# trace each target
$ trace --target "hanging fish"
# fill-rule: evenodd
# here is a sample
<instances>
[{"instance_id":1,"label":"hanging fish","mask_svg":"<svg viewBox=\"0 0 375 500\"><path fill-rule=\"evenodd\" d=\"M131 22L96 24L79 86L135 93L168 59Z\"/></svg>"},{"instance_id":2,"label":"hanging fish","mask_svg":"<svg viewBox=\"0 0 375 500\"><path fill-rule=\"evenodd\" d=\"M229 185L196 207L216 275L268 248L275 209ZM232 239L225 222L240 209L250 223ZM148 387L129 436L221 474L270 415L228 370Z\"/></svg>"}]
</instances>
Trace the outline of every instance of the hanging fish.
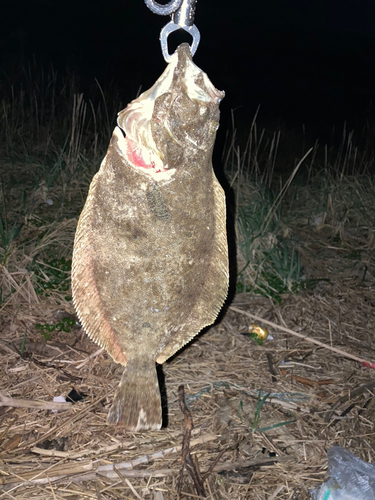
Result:
<instances>
[{"instance_id":1,"label":"hanging fish","mask_svg":"<svg viewBox=\"0 0 375 500\"><path fill-rule=\"evenodd\" d=\"M97 174L93 178L85 204L79 220L74 243L72 274L73 302L83 327L92 340L106 349L115 362L122 364L125 368L108 416L108 423L121 425L130 430L160 429L162 421L161 402L155 363L163 363L206 326L214 322L226 298L228 286L228 256L227 249L225 195L214 174L211 161L216 132L219 125L219 103L225 94L214 87L206 75L192 61L189 44L182 44L171 58L171 62L152 88L145 92L121 111L106 155Z\"/></svg>"}]
</instances>

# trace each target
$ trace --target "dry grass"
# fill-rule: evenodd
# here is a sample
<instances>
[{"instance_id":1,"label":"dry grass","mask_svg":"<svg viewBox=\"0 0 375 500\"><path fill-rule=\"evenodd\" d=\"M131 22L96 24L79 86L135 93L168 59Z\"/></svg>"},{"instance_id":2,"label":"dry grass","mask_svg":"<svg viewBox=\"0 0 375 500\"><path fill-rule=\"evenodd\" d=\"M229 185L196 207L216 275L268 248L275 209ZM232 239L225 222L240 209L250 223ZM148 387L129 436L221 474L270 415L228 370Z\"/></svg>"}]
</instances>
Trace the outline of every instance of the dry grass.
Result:
<instances>
[{"instance_id":1,"label":"dry grass","mask_svg":"<svg viewBox=\"0 0 375 500\"><path fill-rule=\"evenodd\" d=\"M257 498L300 499L309 498L308 490L325 478L326 450L335 443L345 446L365 460L374 461L374 439L373 394L370 386L355 395L353 391L374 380L374 372L353 361L272 328L273 338L260 347L242 333L248 332L250 320L246 316L228 310L221 323L212 328L164 366L165 381L168 398L168 427L159 432L132 434L106 425L106 416L121 370L103 352L85 362L97 348L78 328L69 333L62 332L47 344L33 326L38 321L48 321L73 311L66 307L64 311L44 301L42 305L12 308L13 315L6 318L1 337L1 393L12 399L6 401L1 413L1 476L4 492L0 498L155 498L159 490L165 499L176 499L176 482L179 470L184 419L178 405L177 387L184 384L195 425L190 447L202 473L210 468L219 454L224 453L204 484L209 498ZM374 359L373 340L374 309L371 289L358 287L358 279L335 280L314 293L286 297L282 306L275 306L270 300L242 294L235 299L235 307L252 313L369 360ZM87 396L84 400L54 414L47 405L42 409L33 407L34 403L51 402L54 396L68 394L74 388ZM275 427L264 432L252 429L259 391L272 394L261 410L258 428ZM189 499L196 492L186 475L182 489ZM23 357L19 355L25 329L27 336ZM287 426L276 427L277 423L290 422Z\"/></svg>"},{"instance_id":2,"label":"dry grass","mask_svg":"<svg viewBox=\"0 0 375 500\"><path fill-rule=\"evenodd\" d=\"M168 426L161 431L133 434L106 424L106 416L122 370L75 325L70 331L53 331L48 341L36 324L57 324L65 317L75 318L75 314L66 292L52 291L48 296L35 294L35 270L53 254L70 257L74 231L87 183L79 184L76 163L67 182L62 176L47 191L55 205L48 207L43 185L25 186L29 194L24 212L17 209L20 185L4 192L9 222L19 217L23 224L18 238L11 241L6 260L1 268L0 401L0 499L141 499L172 500L176 498L185 420L179 406L178 387L183 384L194 423L190 444L192 456L204 480L206 497L212 499L308 500L310 489L321 483L326 475L326 451L334 444L341 444L366 461L374 462L375 456L374 403L375 371L352 359L285 332L279 325L370 362L375 362L373 335L375 322L372 202L372 180L370 176L359 177L322 175L331 188L324 191L311 170L305 183L290 188L283 202L280 230L298 237L303 272L309 280L315 279L319 284L296 295L283 295L281 304L255 294L237 294L219 322L163 366L167 399ZM247 334L252 320L245 312L270 320L272 337L259 347ZM279 138L276 133L265 156L270 169L263 180L269 187ZM77 403L53 403L53 397L69 394L74 389L85 396ZM183 498L198 498L193 483L185 470L182 486ZM78 158L80 141L75 139L71 149ZM10 165L3 164L5 184ZM259 409L259 394L268 398ZM247 153L249 157L260 159L259 154ZM82 103L73 102L82 111Z\"/></svg>"}]
</instances>

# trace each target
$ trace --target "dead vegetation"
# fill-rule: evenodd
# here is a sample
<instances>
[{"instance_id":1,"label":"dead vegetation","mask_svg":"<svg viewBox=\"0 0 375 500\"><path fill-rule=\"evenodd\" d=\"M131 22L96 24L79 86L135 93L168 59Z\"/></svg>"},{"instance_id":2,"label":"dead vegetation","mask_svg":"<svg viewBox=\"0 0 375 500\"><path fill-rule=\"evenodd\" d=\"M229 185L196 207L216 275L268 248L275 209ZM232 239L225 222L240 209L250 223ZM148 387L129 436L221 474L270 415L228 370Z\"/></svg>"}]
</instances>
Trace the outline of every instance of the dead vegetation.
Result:
<instances>
[{"instance_id":1,"label":"dead vegetation","mask_svg":"<svg viewBox=\"0 0 375 500\"><path fill-rule=\"evenodd\" d=\"M375 321L373 238L374 233L372 176L365 174L353 177L349 161L353 157L351 145L342 175L331 175L326 168L316 177L309 165L305 181L290 185L281 208L270 199L266 212L274 222L260 228L247 255L238 249L237 260L247 269L242 292L232 297L217 324L206 331L164 365L160 384L165 387L164 427L161 431L133 434L106 424L107 413L122 370L83 333L77 323L68 288L69 270L66 264L70 257L77 216L83 203L89 179L80 184L77 170L63 170L52 184L25 174L23 163L3 162L0 347L0 499L139 499L172 500L178 498L289 500L309 500L309 492L326 478L327 451L334 443L345 447L367 462L375 461L374 401L375 373L374 331ZM254 276L262 270L247 261L270 251L279 235L294 240L298 255L287 272L274 261L279 279L266 289L267 273L258 282ZM239 177L252 171L242 162L236 178L247 201L259 191ZM248 334L252 322L269 329L271 336L260 346ZM273 170L279 136L275 137L269 148L268 164ZM253 284L269 297L245 291ZM272 172L268 169L262 183L271 187ZM71 397L65 402L52 402L55 396ZM243 156L260 160L254 149ZM18 202L23 191L28 193L23 206ZM297 294L289 293L294 283L298 283Z\"/></svg>"},{"instance_id":2,"label":"dead vegetation","mask_svg":"<svg viewBox=\"0 0 375 500\"><path fill-rule=\"evenodd\" d=\"M185 422L179 406L178 387L183 384L194 425L189 442L191 457L200 475L207 498L309 499L308 489L320 483L326 475L326 450L335 443L345 446L367 461L373 461L374 430L373 405L374 371L355 361L279 331L276 324L291 328L308 336L369 360L373 360L373 334L374 312L371 289L360 287L357 280L346 280L322 286L319 291L286 297L281 307L270 300L242 294L235 299L233 306L274 322L276 327L269 328L274 338L258 346L246 335L251 319L229 309L220 323L201 336L180 354L164 365L168 410L168 426L160 432L133 434L106 425L106 416L121 370L76 327L69 333L61 332L47 343L35 328L35 322L57 320L60 314L74 313L69 307L31 304L5 316L1 339L1 466L2 498L99 498L177 498ZM186 470L182 475L181 496L196 499L197 492ZM70 394L73 389L85 396L75 403L52 403L53 397ZM268 396L256 420L259 398ZM28 337L21 357L20 353L25 329ZM60 405L67 408L56 412Z\"/></svg>"}]
</instances>

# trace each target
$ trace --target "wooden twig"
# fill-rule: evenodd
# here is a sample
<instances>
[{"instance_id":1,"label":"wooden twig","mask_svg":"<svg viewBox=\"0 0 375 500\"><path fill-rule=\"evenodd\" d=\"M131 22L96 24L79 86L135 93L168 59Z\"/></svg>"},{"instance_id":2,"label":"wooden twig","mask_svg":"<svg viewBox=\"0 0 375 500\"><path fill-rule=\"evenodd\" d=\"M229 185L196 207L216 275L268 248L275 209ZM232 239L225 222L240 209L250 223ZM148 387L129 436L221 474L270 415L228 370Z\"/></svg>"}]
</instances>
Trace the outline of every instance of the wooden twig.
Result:
<instances>
[{"instance_id":1,"label":"wooden twig","mask_svg":"<svg viewBox=\"0 0 375 500\"><path fill-rule=\"evenodd\" d=\"M271 379L273 383L277 381L276 377L276 373L274 368L273 361L271 353L266 353L266 355L270 372L271 374Z\"/></svg>"},{"instance_id":2,"label":"wooden twig","mask_svg":"<svg viewBox=\"0 0 375 500\"><path fill-rule=\"evenodd\" d=\"M213 462L205 473L202 477L202 478L203 483L214 470L218 462L222 456L222 455L228 450L224 448L221 452L219 452L217 456Z\"/></svg>"},{"instance_id":3,"label":"wooden twig","mask_svg":"<svg viewBox=\"0 0 375 500\"><path fill-rule=\"evenodd\" d=\"M108 466L100 466L95 468L92 462L87 462L87 465L70 466L70 470L68 470L68 465L60 466L52 466L47 470L51 475L47 477L40 477L41 475L37 474L38 478L32 480L32 476L36 476L35 472L21 474L24 481L20 481L20 474L11 479L6 480L1 478L0 482L3 492L23 485L38 484L47 484L51 481L65 480L96 481L98 478L97 474L99 473L101 477L114 480L120 476L113 470L107 470ZM256 468L290 460L288 457L274 457L272 458L259 458L256 460L241 460L233 462L227 462L216 465L211 471L211 468L203 470L204 476L209 472L220 472L232 470L240 468L245 469ZM125 478L150 478L176 476L180 473L178 469L154 469L146 470L136 469L132 470L122 469L120 474ZM124 464L115 464L116 470ZM177 447L179 452L182 447ZM31 479L26 479L26 477L31 477ZM64 467L65 472L61 471ZM55 475L58 470L59 474Z\"/></svg>"},{"instance_id":4,"label":"wooden twig","mask_svg":"<svg viewBox=\"0 0 375 500\"><path fill-rule=\"evenodd\" d=\"M79 363L76 367L76 369L80 369L81 368L94 358L100 355L104 350L104 348L101 348L91 354L86 358L82 361L74 362L75 363Z\"/></svg>"},{"instance_id":5,"label":"wooden twig","mask_svg":"<svg viewBox=\"0 0 375 500\"><path fill-rule=\"evenodd\" d=\"M216 465L213 470L215 472L219 472L241 468L244 469L254 467L258 467L268 465L272 465L277 462L286 461L289 457L284 457L269 457L259 458L255 460L241 460L234 462L227 462L220 464Z\"/></svg>"},{"instance_id":6,"label":"wooden twig","mask_svg":"<svg viewBox=\"0 0 375 500\"><path fill-rule=\"evenodd\" d=\"M45 410L67 410L73 407L72 403L61 403L45 401L33 401L21 399L16 399L5 396L4 394L0 392L0 407L5 406L11 407L26 408Z\"/></svg>"},{"instance_id":7,"label":"wooden twig","mask_svg":"<svg viewBox=\"0 0 375 500\"><path fill-rule=\"evenodd\" d=\"M36 454L46 456L73 459L81 458L87 455L96 455L113 453L115 451L125 449L133 444L133 441L123 441L116 444L103 447L96 449L86 449L78 452L64 451L60 451L52 449L45 449L37 447L31 448L30 451Z\"/></svg>"},{"instance_id":8,"label":"wooden twig","mask_svg":"<svg viewBox=\"0 0 375 500\"><path fill-rule=\"evenodd\" d=\"M134 444L133 439L128 441L121 441L115 444L101 447L96 449L91 448L87 448L77 452L71 451L60 451L53 449L46 449L37 447L33 447L30 451L36 454L46 456L62 458L69 459L74 459L81 458L88 455L92 456L101 455L107 455L113 453L114 451L125 450L130 446ZM215 436L212 434L208 437L197 439L202 439L201 443L205 443L207 438L209 441L213 440ZM197 435L201 432L200 429L192 430L192 435ZM196 439L191 442L196 444L198 442ZM172 436L173 432L169 434ZM1 440L1 434L0 437Z\"/></svg>"},{"instance_id":9,"label":"wooden twig","mask_svg":"<svg viewBox=\"0 0 375 500\"><path fill-rule=\"evenodd\" d=\"M334 384L335 383L334 379L329 379L318 381L313 380L302 377L297 375L293 375L291 376L292 380L307 386L312 387Z\"/></svg>"},{"instance_id":10,"label":"wooden twig","mask_svg":"<svg viewBox=\"0 0 375 500\"><path fill-rule=\"evenodd\" d=\"M201 476L190 454L190 441L193 425L191 413L185 402L184 386L182 384L178 389L180 408L185 417L185 427L182 444L182 449L181 466L177 486L177 492L179 499L181 496L183 473L184 468L186 468L190 475L193 481L197 494L204 497L206 496Z\"/></svg>"},{"instance_id":11,"label":"wooden twig","mask_svg":"<svg viewBox=\"0 0 375 500\"><path fill-rule=\"evenodd\" d=\"M334 352L343 356L350 359L363 363L366 367L375 368L375 364L368 361L355 355L349 353L337 348L330 346L319 341L315 339L299 333L295 331L272 322L242 310L234 306L230 306L229 309L233 311L247 316L256 321L261 322L270 326L275 329L280 330L303 339L309 342Z\"/></svg>"},{"instance_id":12,"label":"wooden twig","mask_svg":"<svg viewBox=\"0 0 375 500\"><path fill-rule=\"evenodd\" d=\"M129 480L117 469L115 465L113 465L113 468L114 470L118 475L122 481L123 482L127 484L137 499L142 500L142 499L133 486Z\"/></svg>"},{"instance_id":13,"label":"wooden twig","mask_svg":"<svg viewBox=\"0 0 375 500\"><path fill-rule=\"evenodd\" d=\"M375 386L375 380L352 391L349 391L349 393L342 396L332 405L330 410L326 412L324 420L326 422L330 421L335 411L343 404L348 401L352 401L363 394L367 391L372 391Z\"/></svg>"},{"instance_id":14,"label":"wooden twig","mask_svg":"<svg viewBox=\"0 0 375 500\"><path fill-rule=\"evenodd\" d=\"M204 470L204 475L205 479L211 472L221 472L240 468L245 469L254 468L258 468L263 466L272 465L278 462L282 462L287 461L288 457L275 457L273 458L260 458L256 460L241 460L233 462L226 462ZM121 470L121 478L138 478L165 477L178 475L180 471L175 469L153 469L149 470ZM103 468L109 466L105 466L101 467L97 467L95 472L81 475L75 475L73 479L84 481L93 480L97 480L97 473L99 473L101 477L106 477L109 479L115 479L115 475L111 470L111 474ZM67 474L60 477L51 477L49 481L60 479ZM35 481L39 483L48 483L48 479ZM116 469L123 464L117 464L112 470ZM117 469L117 477L119 475Z\"/></svg>"},{"instance_id":15,"label":"wooden twig","mask_svg":"<svg viewBox=\"0 0 375 500\"><path fill-rule=\"evenodd\" d=\"M115 389L113 388L105 394L97 398L91 403L83 408L82 410L75 414L60 425L56 425L40 436L32 443L28 443L23 446L18 448L18 451L24 448L28 448L36 445L37 443L42 442L49 438L53 435L58 433L62 431L65 427L70 426L75 422L80 420L94 408L99 402L108 397L109 394L113 393ZM66 403L59 403L62 404L68 404Z\"/></svg>"},{"instance_id":16,"label":"wooden twig","mask_svg":"<svg viewBox=\"0 0 375 500\"><path fill-rule=\"evenodd\" d=\"M125 477L162 477L177 474L178 470L172 470L164 469L160 471L150 470L132 470L136 467L142 464L146 464L154 460L161 459L173 453L177 453L182 450L182 446L176 446L171 448L165 449L149 455L145 455L130 461L104 465L99 465L93 460L70 463L62 465L56 464L44 471L39 470L37 474L33 471L21 473L24 483L43 484L48 484L48 478L52 481L58 480L64 477L80 476L88 474L93 477L97 477L96 473L109 479L118 479L118 470ZM190 443L190 447L216 440L217 438L216 434L211 434L194 439ZM18 477L0 477L0 484L12 484L17 483L21 484L19 474Z\"/></svg>"},{"instance_id":17,"label":"wooden twig","mask_svg":"<svg viewBox=\"0 0 375 500\"><path fill-rule=\"evenodd\" d=\"M277 487L275 491L268 499L269 500L274 500L277 496L285 487L285 485L281 485Z\"/></svg>"}]
</instances>

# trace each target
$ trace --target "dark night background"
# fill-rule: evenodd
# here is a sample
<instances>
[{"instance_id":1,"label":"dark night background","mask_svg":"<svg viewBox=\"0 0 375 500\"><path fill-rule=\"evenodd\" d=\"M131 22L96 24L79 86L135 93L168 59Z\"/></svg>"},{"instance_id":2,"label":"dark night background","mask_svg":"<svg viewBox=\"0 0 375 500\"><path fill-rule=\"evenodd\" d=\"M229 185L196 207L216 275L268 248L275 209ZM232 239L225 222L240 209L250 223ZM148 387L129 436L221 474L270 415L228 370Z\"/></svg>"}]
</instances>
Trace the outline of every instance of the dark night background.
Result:
<instances>
[{"instance_id":1,"label":"dark night background","mask_svg":"<svg viewBox=\"0 0 375 500\"><path fill-rule=\"evenodd\" d=\"M225 2L221 0L198 0L195 22L201 33L201 42L194 60L196 64L206 71L216 87L227 91L222 106L222 125L229 125L231 109L235 109L237 127L246 134L257 107L261 104L259 119L262 124L276 128L284 125L302 131L302 124L313 135L322 136L335 125L340 128L346 120L349 127L360 127L373 121L373 101L375 78L375 2L365 1L330 0L322 1L291 0L262 2L250 1ZM87 91L96 77L105 91L117 88L122 106L134 98L141 84L144 91L159 77L165 66L158 40L160 29L169 21L169 17L154 15L141 0L64 0L1 0L0 57L1 79L34 56L41 68L51 61L58 72L63 72L68 68L78 74L80 90ZM171 48L181 41L189 41L189 35L174 34L169 39Z\"/></svg>"}]
</instances>

